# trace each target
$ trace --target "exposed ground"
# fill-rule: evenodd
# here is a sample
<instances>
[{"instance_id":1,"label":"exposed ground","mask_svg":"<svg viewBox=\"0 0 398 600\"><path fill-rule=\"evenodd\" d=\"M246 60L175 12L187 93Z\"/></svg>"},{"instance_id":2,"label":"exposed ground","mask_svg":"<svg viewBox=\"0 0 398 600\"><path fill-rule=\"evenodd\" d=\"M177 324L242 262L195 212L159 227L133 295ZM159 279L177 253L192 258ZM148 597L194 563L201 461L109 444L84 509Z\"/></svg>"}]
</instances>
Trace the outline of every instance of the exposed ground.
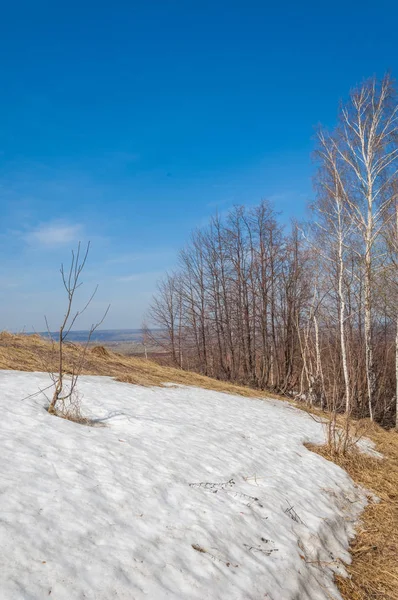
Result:
<instances>
[{"instance_id":1,"label":"exposed ground","mask_svg":"<svg viewBox=\"0 0 398 600\"><path fill-rule=\"evenodd\" d=\"M379 502L371 502L363 513L362 521L351 547L353 562L348 568L349 579L337 578L338 585L343 598L351 600L396 600L398 595L398 434L394 431L386 431L376 425L365 423L366 435L374 441L377 449L385 458L379 459L363 454L355 453L346 458L332 457L326 448L311 448L327 458L336 462L348 472L355 482L365 487L379 498ZM269 393L265 394L253 389L232 385L192 373L162 366L148 360L123 356L98 347L88 351L84 374L113 376L120 381L142 385L161 385L168 381L251 397L270 397ZM25 371L46 371L51 365L55 368L55 356L50 343L37 336L14 335L4 332L0 336L0 369L11 369ZM79 351L77 347L71 346L66 349L66 368L70 368Z\"/></svg>"},{"instance_id":2,"label":"exposed ground","mask_svg":"<svg viewBox=\"0 0 398 600\"><path fill-rule=\"evenodd\" d=\"M263 393L253 389L230 384L197 374L179 369L164 366L152 361L109 351L104 346L95 346L87 351L84 367L82 374L112 376L119 381L145 386L154 385L160 385L166 382L171 382L200 387L217 391L235 393L248 397L278 397L272 394ZM11 334L7 332L0 332L0 369L11 369L25 371L46 371L57 368L57 357L50 342L36 335ZM67 344L65 348L65 371L71 370L81 351L81 347L75 344Z\"/></svg>"},{"instance_id":3,"label":"exposed ground","mask_svg":"<svg viewBox=\"0 0 398 600\"><path fill-rule=\"evenodd\" d=\"M398 434L394 431L387 432L377 425L369 423L365 434L374 441L377 450L385 456L382 460L360 453L352 453L345 457L332 457L326 447L310 448L326 458L333 461L346 470L355 482L377 495L379 502L370 502L362 515L356 538L351 544L352 564L348 569L350 579L338 578L338 586L343 597L352 600L396 600L398 596Z\"/></svg>"}]
</instances>

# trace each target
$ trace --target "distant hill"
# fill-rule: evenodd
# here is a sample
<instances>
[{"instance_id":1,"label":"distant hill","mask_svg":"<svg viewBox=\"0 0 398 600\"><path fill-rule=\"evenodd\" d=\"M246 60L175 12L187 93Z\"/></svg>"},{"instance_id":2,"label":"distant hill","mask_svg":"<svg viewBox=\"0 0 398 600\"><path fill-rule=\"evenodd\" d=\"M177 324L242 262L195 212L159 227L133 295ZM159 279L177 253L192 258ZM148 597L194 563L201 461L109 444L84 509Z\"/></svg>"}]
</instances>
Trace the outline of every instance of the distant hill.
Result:
<instances>
[{"instance_id":1,"label":"distant hill","mask_svg":"<svg viewBox=\"0 0 398 600\"><path fill-rule=\"evenodd\" d=\"M98 330L94 332L91 338L91 342L103 343L116 342L133 342L142 343L143 330L139 329L117 329L111 330ZM74 330L69 332L67 339L72 342L84 342L88 340L89 330ZM38 332L42 337L47 338L51 336L56 339L58 335L58 332ZM32 333L27 335L32 335Z\"/></svg>"}]
</instances>

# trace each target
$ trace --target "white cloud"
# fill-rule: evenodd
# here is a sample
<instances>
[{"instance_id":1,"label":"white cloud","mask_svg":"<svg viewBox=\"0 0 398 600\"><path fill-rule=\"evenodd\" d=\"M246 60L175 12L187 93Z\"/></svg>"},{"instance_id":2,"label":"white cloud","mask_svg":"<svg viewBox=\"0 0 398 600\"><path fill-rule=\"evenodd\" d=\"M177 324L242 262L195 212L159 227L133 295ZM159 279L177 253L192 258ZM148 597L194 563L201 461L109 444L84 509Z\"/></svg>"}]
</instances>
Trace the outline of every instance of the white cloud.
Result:
<instances>
[{"instance_id":1,"label":"white cloud","mask_svg":"<svg viewBox=\"0 0 398 600\"><path fill-rule=\"evenodd\" d=\"M165 248L166 249L160 249L155 251L141 252L126 253L111 257L106 260L104 264L122 264L134 262L145 261L155 261L175 256L176 253L169 249Z\"/></svg>"},{"instance_id":2,"label":"white cloud","mask_svg":"<svg viewBox=\"0 0 398 600\"><path fill-rule=\"evenodd\" d=\"M130 274L132 275L122 276L117 278L117 281L125 283L134 281L138 281L143 278L143 274Z\"/></svg>"},{"instance_id":3,"label":"white cloud","mask_svg":"<svg viewBox=\"0 0 398 600\"><path fill-rule=\"evenodd\" d=\"M25 235L25 239L29 244L51 247L69 244L76 242L81 234L82 228L80 224L69 224L62 222L51 222L49 223L43 223Z\"/></svg>"},{"instance_id":4,"label":"white cloud","mask_svg":"<svg viewBox=\"0 0 398 600\"><path fill-rule=\"evenodd\" d=\"M116 281L122 283L126 283L139 281L146 284L148 283L153 284L159 279L164 276L164 271L146 271L148 272L135 273L123 276L116 277Z\"/></svg>"}]
</instances>

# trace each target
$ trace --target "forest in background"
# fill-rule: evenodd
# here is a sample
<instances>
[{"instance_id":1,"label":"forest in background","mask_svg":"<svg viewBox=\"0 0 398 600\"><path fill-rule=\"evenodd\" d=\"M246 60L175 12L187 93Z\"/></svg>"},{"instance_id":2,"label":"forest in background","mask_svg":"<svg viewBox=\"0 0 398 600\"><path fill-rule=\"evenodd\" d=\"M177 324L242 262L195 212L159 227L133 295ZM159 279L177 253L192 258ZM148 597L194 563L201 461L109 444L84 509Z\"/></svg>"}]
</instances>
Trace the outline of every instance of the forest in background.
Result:
<instances>
[{"instance_id":1,"label":"forest in background","mask_svg":"<svg viewBox=\"0 0 398 600\"><path fill-rule=\"evenodd\" d=\"M180 252L178 269L160 282L149 312L149 320L159 331L145 327L145 338L151 338L168 353L174 365L220 379L269 390L304 400L311 405L360 417L369 417L385 426L394 426L397 418L398 358L398 102L394 81L387 75L382 81L370 80L351 92L349 100L340 106L337 126L331 131L318 129L315 156L317 170L314 182L316 194L309 221L284 228L272 203L264 200L256 207L235 206L225 217L215 216L207 227L193 231L189 244Z\"/></svg>"}]
</instances>

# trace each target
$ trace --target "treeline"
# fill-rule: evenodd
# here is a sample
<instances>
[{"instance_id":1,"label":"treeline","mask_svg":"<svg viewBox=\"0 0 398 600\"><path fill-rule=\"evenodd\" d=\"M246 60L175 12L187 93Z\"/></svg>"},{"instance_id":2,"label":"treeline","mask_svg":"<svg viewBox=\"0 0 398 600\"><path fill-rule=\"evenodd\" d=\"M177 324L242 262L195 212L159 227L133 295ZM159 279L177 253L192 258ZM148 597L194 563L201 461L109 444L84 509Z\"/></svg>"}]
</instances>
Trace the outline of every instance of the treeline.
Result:
<instances>
[{"instance_id":1,"label":"treeline","mask_svg":"<svg viewBox=\"0 0 398 600\"><path fill-rule=\"evenodd\" d=\"M398 360L398 104L393 82L386 76L381 82L369 81L351 93L349 100L340 110L338 124L332 132L319 130L316 153L318 169L315 181L316 199L311 208L311 219L305 223L293 223L286 233L272 204L266 201L255 207L236 207L224 218L214 217L206 228L193 232L189 245L180 253L178 270L160 283L150 310L150 320L163 331L155 339L169 354L174 364L214 377L291 395L330 410L346 411L360 417L368 416L389 427L396 418Z\"/></svg>"}]
</instances>

